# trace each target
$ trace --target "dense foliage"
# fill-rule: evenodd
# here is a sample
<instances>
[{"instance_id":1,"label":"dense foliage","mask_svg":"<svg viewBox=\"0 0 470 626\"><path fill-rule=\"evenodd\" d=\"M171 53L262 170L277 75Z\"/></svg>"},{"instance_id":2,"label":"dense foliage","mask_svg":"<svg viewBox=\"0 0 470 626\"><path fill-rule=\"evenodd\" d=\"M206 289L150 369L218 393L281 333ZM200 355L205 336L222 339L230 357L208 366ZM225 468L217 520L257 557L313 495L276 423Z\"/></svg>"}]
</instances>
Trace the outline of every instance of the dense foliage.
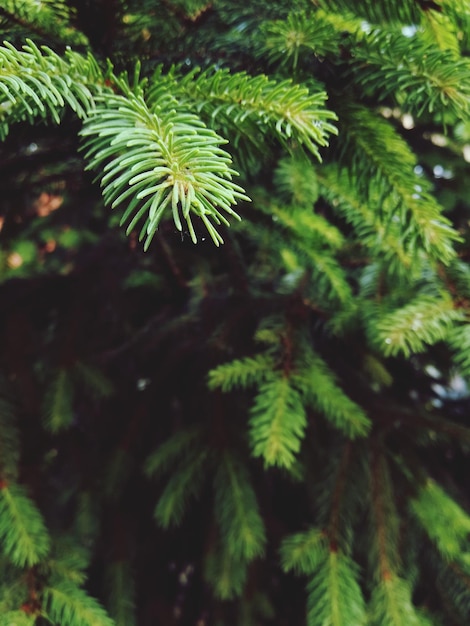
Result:
<instances>
[{"instance_id":1,"label":"dense foliage","mask_svg":"<svg viewBox=\"0 0 470 626\"><path fill-rule=\"evenodd\" d=\"M469 419L470 333L469 201L470 193L470 6L468 0L312 0L233 2L226 0L1 0L0 5L0 166L0 293L0 626L141 626L181 624L195 626L459 626L470 623Z\"/></svg>"}]
</instances>

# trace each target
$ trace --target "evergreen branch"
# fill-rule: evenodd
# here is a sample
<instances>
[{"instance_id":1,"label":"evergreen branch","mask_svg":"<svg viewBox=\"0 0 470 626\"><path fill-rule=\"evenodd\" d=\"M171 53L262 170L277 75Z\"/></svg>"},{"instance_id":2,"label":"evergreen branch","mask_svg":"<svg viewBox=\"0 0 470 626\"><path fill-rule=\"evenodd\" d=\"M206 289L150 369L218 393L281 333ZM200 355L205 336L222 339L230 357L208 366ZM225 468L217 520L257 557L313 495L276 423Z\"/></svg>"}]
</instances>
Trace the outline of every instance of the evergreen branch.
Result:
<instances>
[{"instance_id":1,"label":"evergreen branch","mask_svg":"<svg viewBox=\"0 0 470 626\"><path fill-rule=\"evenodd\" d=\"M112 383L108 377L99 369L90 364L83 361L78 361L73 364L72 373L73 375L93 397L99 399L106 398L112 395L114 390Z\"/></svg>"},{"instance_id":2,"label":"evergreen branch","mask_svg":"<svg viewBox=\"0 0 470 626\"><path fill-rule=\"evenodd\" d=\"M3 552L13 564L19 567L30 567L40 562L47 554L49 550L49 537L40 512L26 494L25 489L20 485L3 482L0 486L0 539Z\"/></svg>"},{"instance_id":3,"label":"evergreen branch","mask_svg":"<svg viewBox=\"0 0 470 626\"><path fill-rule=\"evenodd\" d=\"M390 220L381 215L379 194L371 188L369 192L368 202L362 202L354 187L354 183L345 172L340 172L337 168L329 166L318 171L317 176L320 187L320 193L329 203L333 210L349 222L354 228L357 240L374 254L382 258L389 271L394 271L395 268L409 272L413 270L417 250L410 246L411 242L406 240L406 235L399 220Z\"/></svg>"},{"instance_id":4,"label":"evergreen branch","mask_svg":"<svg viewBox=\"0 0 470 626\"><path fill-rule=\"evenodd\" d=\"M461 311L455 309L451 297L434 298L436 297L421 295L407 305L382 316L373 326L370 331L374 342L386 356L402 354L407 357L414 353L423 352L427 346L447 339L455 321L461 320L463 315Z\"/></svg>"},{"instance_id":5,"label":"evergreen branch","mask_svg":"<svg viewBox=\"0 0 470 626\"><path fill-rule=\"evenodd\" d=\"M318 248L322 247L327 248L337 249L341 248L344 243L344 237L339 229L322 216L315 213L311 207L305 208L295 207L289 208L282 208L275 205L270 205L269 210L278 225L287 229L291 238L306 249L313 247Z\"/></svg>"},{"instance_id":6,"label":"evergreen branch","mask_svg":"<svg viewBox=\"0 0 470 626\"><path fill-rule=\"evenodd\" d=\"M46 587L43 592L43 602L47 618L53 623L70 626L115 626L114 622L108 615L96 599L86 594L86 592L72 584L64 581L64 583Z\"/></svg>"},{"instance_id":7,"label":"evergreen branch","mask_svg":"<svg viewBox=\"0 0 470 626\"><path fill-rule=\"evenodd\" d=\"M135 597L134 580L129 563L125 561L114 561L108 565L106 573L106 582L108 590L108 609L110 614L113 619L115 626L136 626L136 614Z\"/></svg>"},{"instance_id":8,"label":"evergreen branch","mask_svg":"<svg viewBox=\"0 0 470 626\"><path fill-rule=\"evenodd\" d=\"M351 558L340 552L330 549L326 558L319 565L309 582L307 588L308 595L307 604L307 626L349 626L353 624L357 626L364 626L366 622L365 604L358 581L359 575L359 567Z\"/></svg>"},{"instance_id":9,"label":"evergreen branch","mask_svg":"<svg viewBox=\"0 0 470 626\"><path fill-rule=\"evenodd\" d=\"M198 428L180 430L168 439L155 450L146 460L144 469L147 476L157 477L168 473L175 464L191 449L197 444L200 436L200 432Z\"/></svg>"},{"instance_id":10,"label":"evergreen branch","mask_svg":"<svg viewBox=\"0 0 470 626\"><path fill-rule=\"evenodd\" d=\"M56 582L68 581L73 584L79 586L83 585L87 579L87 575L86 571L89 567L91 557L89 551L84 546L80 545L69 536L56 538L52 546L52 553L41 566L40 569L52 584Z\"/></svg>"},{"instance_id":11,"label":"evergreen branch","mask_svg":"<svg viewBox=\"0 0 470 626\"><path fill-rule=\"evenodd\" d=\"M0 616L0 626L34 626L37 618L36 615L27 614L24 610L16 610L14 611L10 611Z\"/></svg>"},{"instance_id":12,"label":"evergreen branch","mask_svg":"<svg viewBox=\"0 0 470 626\"><path fill-rule=\"evenodd\" d=\"M246 388L253 385L261 383L272 377L275 367L275 363L272 357L266 354L259 354L254 357L246 357L242 359L236 359L230 362L218 366L210 371L208 375L208 387L212 390L219 388L224 392L228 392L237 387Z\"/></svg>"},{"instance_id":13,"label":"evergreen branch","mask_svg":"<svg viewBox=\"0 0 470 626\"><path fill-rule=\"evenodd\" d=\"M299 57L304 58L310 53L322 56L332 52L337 54L341 40L338 32L328 21L322 20L317 13L310 13L293 11L283 20L268 21L263 24L262 34L265 38L265 46L268 56L273 63L282 64L288 63L295 71L299 64Z\"/></svg>"},{"instance_id":14,"label":"evergreen branch","mask_svg":"<svg viewBox=\"0 0 470 626\"><path fill-rule=\"evenodd\" d=\"M40 50L31 40L20 51L7 42L0 46L0 96L3 100L0 107L0 134L4 140L10 124L19 120L26 120L32 123L38 118L47 119L60 124L60 113L66 106L71 108L79 118L84 119L94 106L94 94L99 92L104 79L96 62L92 56L84 57L69 50L61 57L45 46Z\"/></svg>"},{"instance_id":15,"label":"evergreen branch","mask_svg":"<svg viewBox=\"0 0 470 626\"><path fill-rule=\"evenodd\" d=\"M468 551L468 538L470 534L470 516L438 485L432 479L428 479L424 485L420 488L417 496L410 501L411 510L418 521L444 558L448 560L458 560L463 553ZM435 515L438 510L440 515Z\"/></svg>"},{"instance_id":16,"label":"evergreen branch","mask_svg":"<svg viewBox=\"0 0 470 626\"><path fill-rule=\"evenodd\" d=\"M470 84L470 62L468 58L457 57L454 50L443 50L417 35L410 38L401 34L378 31L368 36L354 50L354 63L351 69L353 79L368 93L372 93L382 99L393 96L403 109L420 116L426 110L432 113L451 112L459 119L467 117L469 112Z\"/></svg>"},{"instance_id":17,"label":"evergreen branch","mask_svg":"<svg viewBox=\"0 0 470 626\"><path fill-rule=\"evenodd\" d=\"M345 13L349 13L375 24L415 24L420 22L422 13L417 2L406 0L390 3L385 1L379 3L372 0L318 0L318 4L327 12Z\"/></svg>"},{"instance_id":18,"label":"evergreen branch","mask_svg":"<svg viewBox=\"0 0 470 626\"><path fill-rule=\"evenodd\" d=\"M287 468L291 467L295 461L295 455L300 449L307 423L305 411L300 394L296 390L287 376L280 376L261 385L251 411L249 435L253 456L263 458L265 466L276 465Z\"/></svg>"},{"instance_id":19,"label":"evergreen branch","mask_svg":"<svg viewBox=\"0 0 470 626\"><path fill-rule=\"evenodd\" d=\"M55 434L70 427L72 425L74 417L73 401L74 390L69 371L63 368L58 370L56 374L51 377L51 382L46 392L43 409L44 413L44 426L51 432Z\"/></svg>"},{"instance_id":20,"label":"evergreen branch","mask_svg":"<svg viewBox=\"0 0 470 626\"><path fill-rule=\"evenodd\" d=\"M246 468L230 452L224 452L223 456L214 480L215 494L215 515L220 527L221 536L229 551L236 559L250 561L254 558L263 554L266 540L264 524L259 512L256 496L247 474Z\"/></svg>"},{"instance_id":21,"label":"evergreen branch","mask_svg":"<svg viewBox=\"0 0 470 626\"><path fill-rule=\"evenodd\" d=\"M175 469L174 473L168 482L159 498L154 513L155 518L162 528L167 528L173 525L176 526L180 524L191 499L196 498L199 494L203 484L207 469L208 453L206 450L196 450L181 462Z\"/></svg>"},{"instance_id":22,"label":"evergreen branch","mask_svg":"<svg viewBox=\"0 0 470 626\"><path fill-rule=\"evenodd\" d=\"M146 217L139 239L146 237L144 249L148 248L166 211L171 210L176 228L183 231L182 218L186 223L193 242L197 241L191 217L201 218L216 246L224 241L213 225L230 224L219 209L240 220L231 206L239 200L248 200L241 188L230 180L236 172L229 167L230 156L218 146L224 141L213 131L209 129L194 115L172 108L173 102L159 102L150 109L142 98L129 93L126 97L109 94L87 119L81 134L85 139L86 157L89 161L88 168L100 171L104 202L114 208L126 202L127 207L120 224L130 221L127 232L132 230L141 217Z\"/></svg>"},{"instance_id":23,"label":"evergreen branch","mask_svg":"<svg viewBox=\"0 0 470 626\"><path fill-rule=\"evenodd\" d=\"M470 378L470 324L464 324L462 325L458 325L451 329L448 336L447 341L454 352L453 359L463 376Z\"/></svg>"},{"instance_id":24,"label":"evergreen branch","mask_svg":"<svg viewBox=\"0 0 470 626\"><path fill-rule=\"evenodd\" d=\"M221 600L232 600L242 594L246 581L247 576L248 564L246 560L234 556L228 549L228 545L224 542L219 546L213 546L211 551L206 556L204 566L204 577L211 586L214 592L215 596Z\"/></svg>"},{"instance_id":25,"label":"evergreen branch","mask_svg":"<svg viewBox=\"0 0 470 626\"><path fill-rule=\"evenodd\" d=\"M298 385L305 397L307 403L322 414L333 426L341 431L348 437L352 439L367 435L371 426L370 420L361 407L354 402L345 394L337 383L335 375L321 358L309 351L305 358L305 365L298 375Z\"/></svg>"},{"instance_id":26,"label":"evergreen branch","mask_svg":"<svg viewBox=\"0 0 470 626\"><path fill-rule=\"evenodd\" d=\"M65 42L69 45L82 45L87 43L86 37L81 32L69 27L70 21L75 17L73 8L61 0L42 0L40 4L32 0L3 0L0 10L0 18L2 18L1 31L5 30L10 38L12 25L18 27L29 36L35 36L47 41Z\"/></svg>"},{"instance_id":27,"label":"evergreen branch","mask_svg":"<svg viewBox=\"0 0 470 626\"><path fill-rule=\"evenodd\" d=\"M317 173L310 160L306 158L302 153L298 153L280 159L274 172L274 180L276 187L282 198L286 200L291 207L313 207L319 196ZM333 241L337 241L336 237Z\"/></svg>"},{"instance_id":28,"label":"evergreen branch","mask_svg":"<svg viewBox=\"0 0 470 626\"><path fill-rule=\"evenodd\" d=\"M425 179L414 173L416 157L388 121L361 107L342 107L340 119L343 142L341 148L342 156L348 163L353 181L362 195L370 197L378 193L382 203L386 200L387 219L400 222L404 239L408 241L407 245L423 250L438 260L447 264L455 255L453 243L460 238L456 231L452 229L451 224L442 214L442 210L430 192L430 186ZM387 150L382 149L386 144Z\"/></svg>"},{"instance_id":29,"label":"evergreen branch","mask_svg":"<svg viewBox=\"0 0 470 626\"><path fill-rule=\"evenodd\" d=\"M377 568L376 579L381 582L391 580L398 570L400 565L400 559L398 551L398 531L399 523L388 465L377 442L374 440L371 454L370 471L371 518L374 527L375 549L371 554Z\"/></svg>"},{"instance_id":30,"label":"evergreen branch","mask_svg":"<svg viewBox=\"0 0 470 626\"><path fill-rule=\"evenodd\" d=\"M278 82L263 75L253 77L243 72L233 74L226 70L211 68L202 72L197 68L184 76L178 75L176 67L164 76L160 67L156 72L150 92L150 102L158 101L162 92L170 92L180 103L194 106L202 118L212 125L216 121L221 125L225 133L236 136L239 129L254 127L257 136L260 131L262 136L274 136L288 148L292 140L302 145L321 161L319 147L328 146L328 134L337 134L336 127L330 122L337 119L335 113L323 108L326 98L326 92L311 94L304 86L293 84L289 81Z\"/></svg>"},{"instance_id":31,"label":"evergreen branch","mask_svg":"<svg viewBox=\"0 0 470 626\"><path fill-rule=\"evenodd\" d=\"M328 552L328 538L325 532L316 528L313 528L307 531L294 534L289 536L283 540L280 549L280 556L282 569L286 572L293 571L298 574L313 574L327 558Z\"/></svg>"},{"instance_id":32,"label":"evergreen branch","mask_svg":"<svg viewBox=\"0 0 470 626\"><path fill-rule=\"evenodd\" d=\"M383 580L373 589L369 606L370 626L425 626L425 622L420 617L412 603L411 590L411 586L409 582L395 575L391 576Z\"/></svg>"}]
</instances>

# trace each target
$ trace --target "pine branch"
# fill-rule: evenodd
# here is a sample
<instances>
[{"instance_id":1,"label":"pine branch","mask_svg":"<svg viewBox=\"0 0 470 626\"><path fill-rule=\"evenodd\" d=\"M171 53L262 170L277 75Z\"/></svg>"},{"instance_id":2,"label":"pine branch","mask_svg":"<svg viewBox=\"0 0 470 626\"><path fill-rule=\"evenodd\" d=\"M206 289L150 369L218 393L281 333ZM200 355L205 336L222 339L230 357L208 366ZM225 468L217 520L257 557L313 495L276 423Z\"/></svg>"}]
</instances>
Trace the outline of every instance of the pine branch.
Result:
<instances>
[{"instance_id":1,"label":"pine branch","mask_svg":"<svg viewBox=\"0 0 470 626\"><path fill-rule=\"evenodd\" d=\"M40 562L47 554L49 550L49 538L41 515L39 511L27 495L23 487L19 485L2 482L0 486L0 535L2 551L15 566L22 567L30 567Z\"/></svg>"},{"instance_id":2,"label":"pine branch","mask_svg":"<svg viewBox=\"0 0 470 626\"><path fill-rule=\"evenodd\" d=\"M221 537L229 553L237 559L250 561L254 558L263 554L266 540L264 524L259 512L255 493L250 483L246 469L231 453L225 451L214 479L215 495L215 515L220 527Z\"/></svg>"},{"instance_id":3,"label":"pine branch","mask_svg":"<svg viewBox=\"0 0 470 626\"><path fill-rule=\"evenodd\" d=\"M248 200L241 188L230 180L236 172L229 167L231 161L229 155L219 147L223 140L213 131L207 128L196 116L174 108L174 102L166 100L149 107L141 97L128 93L126 97L111 94L103 98L86 121L81 134L86 138L85 145L88 168L100 171L104 202L114 208L124 203L128 205L120 223L130 222L127 232L131 231L140 219L145 218L139 239L146 237L144 249L148 248L166 211L171 211L176 228L183 231L182 218L187 224L193 243L197 240L192 221L195 216L202 221L216 245L224 242L214 226L230 223L219 210L240 219L231 206L239 200Z\"/></svg>"},{"instance_id":4,"label":"pine branch","mask_svg":"<svg viewBox=\"0 0 470 626\"><path fill-rule=\"evenodd\" d=\"M284 146L289 147L292 141L303 146L321 161L319 147L328 145L328 134L337 134L336 127L330 122L336 120L336 114L323 108L326 97L325 92L311 94L304 86L293 84L289 81L278 82L263 75L253 77L243 72L233 74L226 70L211 68L202 72L198 68L182 77L175 68L164 76L160 67L155 74L150 92L150 102L157 102L162 93L169 92L182 104L191 105L211 127L216 121L221 127L224 135L237 136L240 130L249 133L252 126L256 138L261 133L262 137L275 136Z\"/></svg>"}]
</instances>

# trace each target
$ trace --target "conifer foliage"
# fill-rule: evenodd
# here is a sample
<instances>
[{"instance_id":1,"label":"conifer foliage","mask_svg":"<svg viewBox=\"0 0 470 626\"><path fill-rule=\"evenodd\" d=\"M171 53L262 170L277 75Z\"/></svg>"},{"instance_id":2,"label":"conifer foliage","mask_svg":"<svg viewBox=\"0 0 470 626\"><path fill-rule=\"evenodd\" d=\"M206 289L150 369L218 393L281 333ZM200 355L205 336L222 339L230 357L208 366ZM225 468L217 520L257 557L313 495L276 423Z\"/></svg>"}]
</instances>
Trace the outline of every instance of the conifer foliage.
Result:
<instances>
[{"instance_id":1,"label":"conifer foliage","mask_svg":"<svg viewBox=\"0 0 470 626\"><path fill-rule=\"evenodd\" d=\"M6 0L0 2L0 231L0 626L150 626L155 624L233 626L461 626L470 623L469 375L470 371L469 164L470 160L470 6L467 0L309 0L236 2L196 0Z\"/></svg>"}]
</instances>

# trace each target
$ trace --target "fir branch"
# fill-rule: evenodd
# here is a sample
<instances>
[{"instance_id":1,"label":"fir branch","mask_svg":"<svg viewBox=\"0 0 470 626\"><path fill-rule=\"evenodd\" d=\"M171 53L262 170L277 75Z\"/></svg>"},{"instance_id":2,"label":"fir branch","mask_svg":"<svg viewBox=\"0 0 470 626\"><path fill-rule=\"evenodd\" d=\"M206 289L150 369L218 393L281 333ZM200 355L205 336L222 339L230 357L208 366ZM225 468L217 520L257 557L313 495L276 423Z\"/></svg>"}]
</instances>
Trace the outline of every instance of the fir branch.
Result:
<instances>
[{"instance_id":1,"label":"fir branch","mask_svg":"<svg viewBox=\"0 0 470 626\"><path fill-rule=\"evenodd\" d=\"M380 203L380 194L370 186L368 202L360 201L360 195L355 191L354 182L346 173L333 166L327 166L317 172L321 195L328 201L333 210L353 226L357 240L377 257L383 259L389 271L404 271L408 273L416 268L416 255L418 250L406 236L406 231L399 220L390 220L387 216L382 214L383 204Z\"/></svg>"},{"instance_id":2,"label":"fir branch","mask_svg":"<svg viewBox=\"0 0 470 626\"><path fill-rule=\"evenodd\" d=\"M253 357L246 357L242 359L236 359L230 362L218 366L210 371L208 375L208 387L212 390L219 388L224 392L228 392L237 387L246 388L256 384L260 384L273 376L273 372L275 368L275 361L269 354L260 354Z\"/></svg>"},{"instance_id":3,"label":"fir branch","mask_svg":"<svg viewBox=\"0 0 470 626\"><path fill-rule=\"evenodd\" d=\"M403 109L419 116L426 110L432 113L451 112L458 119L468 116L469 110L470 84L470 60L456 57L455 50L443 50L417 35L410 38L401 34L378 31L366 37L354 51L355 60L351 70L353 79L368 93L372 93L382 99L393 96Z\"/></svg>"},{"instance_id":4,"label":"fir branch","mask_svg":"<svg viewBox=\"0 0 470 626\"><path fill-rule=\"evenodd\" d=\"M317 170L313 166L310 160L300 153L281 158L274 172L274 181L276 188L284 199L293 207L312 207L318 199L318 191Z\"/></svg>"},{"instance_id":5,"label":"fir branch","mask_svg":"<svg viewBox=\"0 0 470 626\"><path fill-rule=\"evenodd\" d=\"M312 95L304 86L293 84L289 81L278 82L263 75L253 77L243 72L233 74L226 70L211 68L202 72L198 68L183 76L174 68L164 76L160 67L155 74L150 92L150 102L158 101L162 93L169 92L182 103L195 107L202 118L212 125L216 120L222 127L225 133L238 135L237 128L249 130L251 124L262 136L273 135L288 148L292 141L302 145L317 158L321 160L319 147L328 146L328 134L337 134L336 127L330 122L337 119L336 114L323 108L326 98L324 91Z\"/></svg>"},{"instance_id":6,"label":"fir branch","mask_svg":"<svg viewBox=\"0 0 470 626\"><path fill-rule=\"evenodd\" d=\"M465 324L457 325L452 329L451 329L448 335L447 340L454 353L453 355L453 359L463 376L470 378L470 324Z\"/></svg>"},{"instance_id":7,"label":"fir branch","mask_svg":"<svg viewBox=\"0 0 470 626\"><path fill-rule=\"evenodd\" d=\"M322 530L315 528L309 530L291 535L284 539L280 548L280 556L282 568L286 572L293 571L298 574L312 574L327 557L328 551L328 538L326 533Z\"/></svg>"},{"instance_id":8,"label":"fir branch","mask_svg":"<svg viewBox=\"0 0 470 626\"><path fill-rule=\"evenodd\" d=\"M48 579L51 584L58 582L68 581L74 585L81 586L87 581L87 570L90 564L90 550L79 544L71 536L55 537L52 546L52 554L40 566L39 571Z\"/></svg>"},{"instance_id":9,"label":"fir branch","mask_svg":"<svg viewBox=\"0 0 470 626\"><path fill-rule=\"evenodd\" d=\"M108 589L108 609L115 626L134 626L137 624L136 615L134 580L129 562L123 561L114 561L108 565L106 573L106 585Z\"/></svg>"},{"instance_id":10,"label":"fir branch","mask_svg":"<svg viewBox=\"0 0 470 626\"><path fill-rule=\"evenodd\" d=\"M337 383L335 375L321 358L308 350L305 355L305 363L302 369L298 374L298 385L308 404L318 411L330 422L347 436L352 439L366 435L369 431L371 426L370 420L362 408L354 402L345 394Z\"/></svg>"},{"instance_id":11,"label":"fir branch","mask_svg":"<svg viewBox=\"0 0 470 626\"><path fill-rule=\"evenodd\" d=\"M360 18L374 24L415 24L420 22L421 14L419 3L412 0L401 0L398 2L390 3L385 1L379 3L372 0L318 0L318 3L326 12L347 13L355 15Z\"/></svg>"},{"instance_id":12,"label":"fir branch","mask_svg":"<svg viewBox=\"0 0 470 626\"><path fill-rule=\"evenodd\" d=\"M46 586L43 592L43 602L46 616L53 623L61 624L69 626L114 626L114 623L96 599L86 594L86 592L72 584L65 582L54 586Z\"/></svg>"},{"instance_id":13,"label":"fir branch","mask_svg":"<svg viewBox=\"0 0 470 626\"><path fill-rule=\"evenodd\" d=\"M36 622L37 616L33 614L28 614L22 610L13 610L15 611L10 611L0 616L0 626L33 626Z\"/></svg>"},{"instance_id":14,"label":"fir branch","mask_svg":"<svg viewBox=\"0 0 470 626\"><path fill-rule=\"evenodd\" d=\"M248 565L246 559L237 558L229 551L226 543L222 541L222 545L213 546L211 550L206 556L204 564L204 577L211 586L216 597L221 600L231 600L241 595L245 586L247 575Z\"/></svg>"},{"instance_id":15,"label":"fir branch","mask_svg":"<svg viewBox=\"0 0 470 626\"><path fill-rule=\"evenodd\" d=\"M200 428L194 428L180 430L168 439L155 450L146 460L144 469L147 476L157 477L165 474L174 467L175 464L191 449L199 443L200 433Z\"/></svg>"},{"instance_id":16,"label":"fir branch","mask_svg":"<svg viewBox=\"0 0 470 626\"><path fill-rule=\"evenodd\" d=\"M154 513L155 518L161 527L166 528L172 526L176 526L180 524L191 500L199 495L206 475L208 456L207 450L196 450L189 454L175 469L174 473L166 485L158 500Z\"/></svg>"},{"instance_id":17,"label":"fir branch","mask_svg":"<svg viewBox=\"0 0 470 626\"><path fill-rule=\"evenodd\" d=\"M43 411L44 415L44 424L47 430L55 434L70 427L72 425L74 417L73 402L74 389L69 370L63 368L58 370L56 374L51 376L51 381L45 395Z\"/></svg>"},{"instance_id":18,"label":"fir branch","mask_svg":"<svg viewBox=\"0 0 470 626\"><path fill-rule=\"evenodd\" d=\"M418 353L424 351L428 345L432 345L447 338L456 321L461 320L463 316L462 312L455 309L454 304L449 297L438 298L423 295L417 297L414 301L379 318L370 328L370 332L373 342L378 346L385 356L402 354L407 357L414 353Z\"/></svg>"},{"instance_id":19,"label":"fir branch","mask_svg":"<svg viewBox=\"0 0 470 626\"><path fill-rule=\"evenodd\" d=\"M426 626L426 623L416 610L412 603L412 597L411 586L409 582L395 575L391 575L379 583L373 590L369 606L369 622L371 626Z\"/></svg>"},{"instance_id":20,"label":"fir branch","mask_svg":"<svg viewBox=\"0 0 470 626\"><path fill-rule=\"evenodd\" d=\"M0 535L2 551L15 566L22 567L30 567L40 562L47 554L49 550L49 537L40 512L26 494L25 490L21 485L3 482L0 486Z\"/></svg>"},{"instance_id":21,"label":"fir branch","mask_svg":"<svg viewBox=\"0 0 470 626\"><path fill-rule=\"evenodd\" d=\"M249 481L246 469L230 452L224 452L218 469L214 479L215 495L215 515L219 523L222 540L227 545L227 549L236 559L250 561L254 558L263 554L266 540L264 525L259 512L255 493Z\"/></svg>"},{"instance_id":22,"label":"fir branch","mask_svg":"<svg viewBox=\"0 0 470 626\"><path fill-rule=\"evenodd\" d=\"M428 479L420 489L416 497L411 500L410 505L411 510L431 540L445 559L450 560L458 560L461 555L469 550L468 539L470 532L470 516L438 485L432 479ZM438 510L440 515L435 515Z\"/></svg>"},{"instance_id":23,"label":"fir branch","mask_svg":"<svg viewBox=\"0 0 470 626\"><path fill-rule=\"evenodd\" d=\"M338 52L341 39L339 34L336 30L328 21L324 20L316 13L311 13L295 11L290 13L286 19L273 21L264 23L262 33L265 38L265 46L268 56L273 63L280 64L288 64L295 71L299 64L299 58L308 58L308 54L323 55Z\"/></svg>"},{"instance_id":24,"label":"fir branch","mask_svg":"<svg viewBox=\"0 0 470 626\"><path fill-rule=\"evenodd\" d=\"M357 626L364 626L366 622L365 602L358 582L359 576L359 567L351 558L340 552L330 549L325 560L321 563L310 580L307 587L308 596L307 603L307 626L349 626L353 624Z\"/></svg>"},{"instance_id":25,"label":"fir branch","mask_svg":"<svg viewBox=\"0 0 470 626\"><path fill-rule=\"evenodd\" d=\"M104 80L97 64L92 56L84 57L69 50L61 57L46 47L39 49L31 40L19 51L7 41L0 47L0 93L3 98L0 120L0 134L4 140L12 123L19 120L27 120L32 124L37 118L50 119L60 124L60 114L66 106L71 108L79 118L84 119L94 106L94 95L102 90L101 85Z\"/></svg>"},{"instance_id":26,"label":"fir branch","mask_svg":"<svg viewBox=\"0 0 470 626\"><path fill-rule=\"evenodd\" d=\"M104 202L114 208L124 203L127 207L120 224L130 221L127 232L131 231L140 219L145 218L139 239L146 237L144 249L148 248L166 211L171 211L176 229L183 231L182 218L186 223L193 242L197 241L192 218L197 217L203 222L216 246L224 241L214 226L230 223L220 210L240 220L231 206L239 200L248 200L242 189L230 179L237 173L229 167L231 160L229 155L219 147L224 141L213 131L209 129L194 115L175 109L173 101L157 101L150 109L141 97L128 93L125 98L116 94L106 96L88 117L81 133L85 139L86 158L89 162L88 168L100 171Z\"/></svg>"},{"instance_id":27,"label":"fir branch","mask_svg":"<svg viewBox=\"0 0 470 626\"><path fill-rule=\"evenodd\" d=\"M249 437L253 455L262 458L266 466L277 465L288 469L294 464L296 454L300 449L307 423L305 411L300 394L292 385L292 381L286 376L280 376L261 385L251 410Z\"/></svg>"},{"instance_id":28,"label":"fir branch","mask_svg":"<svg viewBox=\"0 0 470 626\"><path fill-rule=\"evenodd\" d=\"M387 219L400 221L403 236L414 248L423 250L436 259L447 264L455 256L454 243L460 237L452 228L449 220L442 215L442 209L430 192L430 185L426 180L414 173L416 158L405 141L401 138L388 121L376 115L366 108L355 106L341 107L340 124L343 140L341 148L342 158L347 161L351 174L351 180L357 187L361 195L368 198L378 193L382 203L387 199Z\"/></svg>"}]
</instances>

